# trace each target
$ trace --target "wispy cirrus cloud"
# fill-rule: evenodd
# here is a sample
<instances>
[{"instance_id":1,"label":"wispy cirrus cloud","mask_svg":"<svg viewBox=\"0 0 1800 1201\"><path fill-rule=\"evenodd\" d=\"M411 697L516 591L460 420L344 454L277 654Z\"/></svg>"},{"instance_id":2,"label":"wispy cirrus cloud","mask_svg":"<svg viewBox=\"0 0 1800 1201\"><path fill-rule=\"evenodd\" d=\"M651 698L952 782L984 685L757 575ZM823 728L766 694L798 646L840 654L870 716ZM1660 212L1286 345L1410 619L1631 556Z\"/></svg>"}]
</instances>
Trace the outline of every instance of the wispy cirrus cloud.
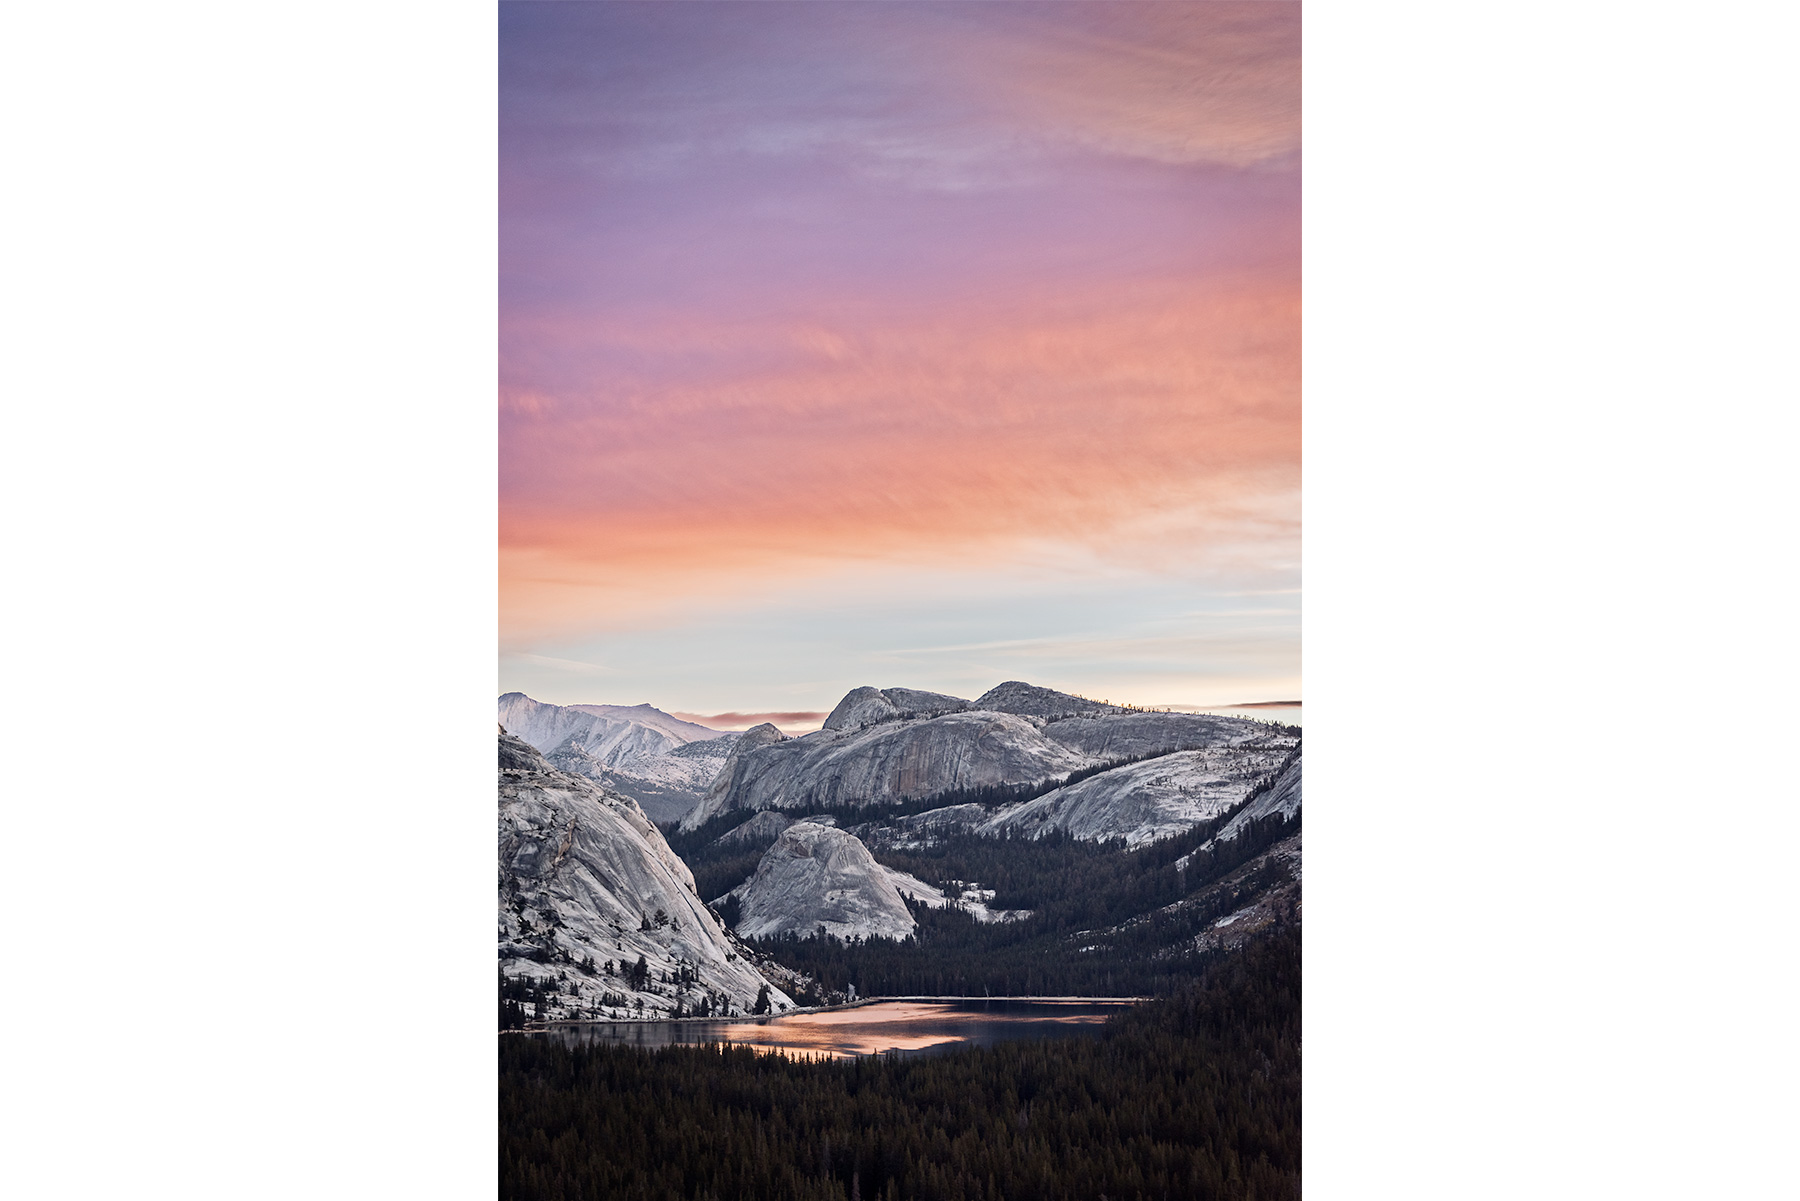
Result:
<instances>
[{"instance_id":1,"label":"wispy cirrus cloud","mask_svg":"<svg viewBox=\"0 0 1800 1201\"><path fill-rule=\"evenodd\" d=\"M1282 3L978 5L527 5L502 8L502 643L527 652L769 604L816 581L820 596L849 596L861 576L1027 570L1039 559L1104 571L1239 573L1245 581L1281 577L1297 557L1299 459L1298 6Z\"/></svg>"},{"instance_id":2,"label":"wispy cirrus cloud","mask_svg":"<svg viewBox=\"0 0 1800 1201\"><path fill-rule=\"evenodd\" d=\"M1034 538L1086 542L1137 558L1193 555L1203 545L1292 537L1293 520L1278 503L1298 486L1293 294L1279 283L1252 279L1206 294L1140 286L1071 312L1048 305L1006 313L992 308L881 327L841 323L782 328L746 345L744 366L711 379L679 374L572 394L551 413L512 414L506 419L504 599L508 628L550 631L566 618L622 618L724 575L829 571L870 558L909 557L941 561L1015 550ZM678 327L665 336L678 348L688 335ZM638 328L638 345L653 343L652 330Z\"/></svg>"},{"instance_id":3,"label":"wispy cirrus cloud","mask_svg":"<svg viewBox=\"0 0 1800 1201\"><path fill-rule=\"evenodd\" d=\"M517 658L526 662L584 675L614 675L621 674L615 669L589 662L572 660L527 652L515 652Z\"/></svg>"}]
</instances>

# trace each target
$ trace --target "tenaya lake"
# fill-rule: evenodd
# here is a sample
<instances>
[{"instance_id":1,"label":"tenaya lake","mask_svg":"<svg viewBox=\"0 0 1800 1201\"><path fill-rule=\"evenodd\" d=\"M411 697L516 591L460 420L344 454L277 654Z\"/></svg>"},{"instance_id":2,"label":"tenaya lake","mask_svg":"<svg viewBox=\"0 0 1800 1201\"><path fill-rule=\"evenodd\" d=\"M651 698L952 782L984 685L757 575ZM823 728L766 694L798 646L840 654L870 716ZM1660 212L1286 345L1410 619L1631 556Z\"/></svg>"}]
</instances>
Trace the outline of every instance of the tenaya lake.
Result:
<instances>
[{"instance_id":1,"label":"tenaya lake","mask_svg":"<svg viewBox=\"0 0 1800 1201\"><path fill-rule=\"evenodd\" d=\"M1135 1003L1132 999L901 998L828 1011L796 1013L766 1018L645 1022L558 1023L539 1037L551 1037L572 1045L605 1042L652 1049L674 1045L731 1044L790 1054L842 1058L891 1052L903 1055L926 1054L965 1045L985 1046L1014 1039L1097 1033L1106 1019Z\"/></svg>"}]
</instances>

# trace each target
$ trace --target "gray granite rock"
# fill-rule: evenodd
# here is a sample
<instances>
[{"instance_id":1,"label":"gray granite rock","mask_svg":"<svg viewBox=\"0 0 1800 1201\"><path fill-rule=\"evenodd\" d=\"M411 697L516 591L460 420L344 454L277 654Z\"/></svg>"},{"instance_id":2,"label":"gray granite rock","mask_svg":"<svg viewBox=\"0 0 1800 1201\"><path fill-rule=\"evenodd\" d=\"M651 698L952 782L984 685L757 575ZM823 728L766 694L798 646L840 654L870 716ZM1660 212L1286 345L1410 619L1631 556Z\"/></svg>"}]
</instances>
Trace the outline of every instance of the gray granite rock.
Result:
<instances>
[{"instance_id":1,"label":"gray granite rock","mask_svg":"<svg viewBox=\"0 0 1800 1201\"><path fill-rule=\"evenodd\" d=\"M884 721L854 729L821 730L798 738L752 745L749 732L734 751L728 768L703 801L681 824L691 830L717 814L735 809L804 811L817 808L878 804L938 795L954 789L1037 782L1091 765L1094 760L1048 738L1027 718L996 712L966 711L922 719Z\"/></svg>"},{"instance_id":2,"label":"gray granite rock","mask_svg":"<svg viewBox=\"0 0 1800 1201\"><path fill-rule=\"evenodd\" d=\"M1118 767L1002 810L978 828L981 833L1036 837L1057 829L1083 840L1122 839L1135 847L1182 831L1235 806L1282 764L1293 744L1291 739L1270 736L1213 750L1177 752Z\"/></svg>"},{"instance_id":3,"label":"gray granite rock","mask_svg":"<svg viewBox=\"0 0 1800 1201\"><path fill-rule=\"evenodd\" d=\"M746 937L766 937L788 933L811 934L821 929L834 938L869 937L900 939L910 936L916 925L888 870L879 865L859 839L841 830L813 822L798 822L786 828L763 857L754 875L731 893L741 904L736 932Z\"/></svg>"},{"instance_id":4,"label":"gray granite rock","mask_svg":"<svg viewBox=\"0 0 1800 1201\"><path fill-rule=\"evenodd\" d=\"M557 984L557 1015L608 1018L634 1015L641 1000L645 1016L668 1016L678 1002L689 1012L704 998L747 1012L766 981L742 948L694 892L693 876L635 802L589 779L554 769L536 748L502 731L499 740L498 875L499 879L498 936L501 974ZM582 971L584 960L630 966L642 955L650 976L644 988L633 988L627 976ZM601 1006L605 993L622 994L631 1010ZM770 990L777 1006L794 1004L784 991ZM664 974L682 982L663 983Z\"/></svg>"}]
</instances>

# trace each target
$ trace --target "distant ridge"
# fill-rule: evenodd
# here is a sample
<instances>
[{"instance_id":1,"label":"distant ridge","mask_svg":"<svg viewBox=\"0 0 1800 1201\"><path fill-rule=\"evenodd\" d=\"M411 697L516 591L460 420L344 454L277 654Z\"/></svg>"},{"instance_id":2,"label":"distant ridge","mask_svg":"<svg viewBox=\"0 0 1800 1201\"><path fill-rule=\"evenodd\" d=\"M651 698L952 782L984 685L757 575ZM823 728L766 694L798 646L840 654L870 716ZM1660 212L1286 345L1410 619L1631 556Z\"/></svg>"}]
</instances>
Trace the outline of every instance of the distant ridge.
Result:
<instances>
[{"instance_id":1,"label":"distant ridge","mask_svg":"<svg viewBox=\"0 0 1800 1201\"><path fill-rule=\"evenodd\" d=\"M1037 838L1057 829L1080 839L1122 839L1134 845L1178 832L1233 805L1282 761L1299 734L1268 708L1232 714L1180 712L1116 704L1011 679L972 700L912 688L859 686L846 693L820 729L793 737L766 723L742 734L703 798L680 822L687 833L734 810L828 813L935 801L945 822Z\"/></svg>"},{"instance_id":2,"label":"distant ridge","mask_svg":"<svg viewBox=\"0 0 1800 1201\"><path fill-rule=\"evenodd\" d=\"M654 821L675 821L698 803L739 736L687 722L648 705L558 705L539 702L518 691L499 697L498 714L502 727L541 752L555 769L603 782L637 801Z\"/></svg>"},{"instance_id":3,"label":"distant ridge","mask_svg":"<svg viewBox=\"0 0 1800 1201\"><path fill-rule=\"evenodd\" d=\"M677 711L672 711L670 715L681 720L717 730L724 728L748 727L764 723L789 726L804 724L818 725L827 717L827 711L727 712L709 715Z\"/></svg>"}]
</instances>

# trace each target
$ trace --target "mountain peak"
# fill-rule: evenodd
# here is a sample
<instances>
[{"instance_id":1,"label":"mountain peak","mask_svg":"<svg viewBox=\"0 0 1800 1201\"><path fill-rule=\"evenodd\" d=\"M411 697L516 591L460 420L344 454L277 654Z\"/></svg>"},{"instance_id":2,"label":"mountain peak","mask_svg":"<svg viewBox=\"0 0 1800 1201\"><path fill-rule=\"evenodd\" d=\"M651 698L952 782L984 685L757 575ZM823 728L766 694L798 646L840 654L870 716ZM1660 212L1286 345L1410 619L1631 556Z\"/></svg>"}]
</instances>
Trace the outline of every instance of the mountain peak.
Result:
<instances>
[{"instance_id":1,"label":"mountain peak","mask_svg":"<svg viewBox=\"0 0 1800 1201\"><path fill-rule=\"evenodd\" d=\"M899 716L899 710L882 691L871 686L861 686L846 694L823 723L823 729L830 730L852 731Z\"/></svg>"},{"instance_id":2,"label":"mountain peak","mask_svg":"<svg viewBox=\"0 0 1800 1201\"><path fill-rule=\"evenodd\" d=\"M974 701L972 708L1025 716L1052 717L1081 713L1110 713L1123 711L1118 707L1016 680L1001 683Z\"/></svg>"},{"instance_id":3,"label":"mountain peak","mask_svg":"<svg viewBox=\"0 0 1800 1201\"><path fill-rule=\"evenodd\" d=\"M787 933L810 934L820 930L837 939L876 937L901 940L913 932L916 923L891 879L859 839L845 831L812 821L789 824L762 858L753 877L734 891L742 906L737 932L744 937L765 937Z\"/></svg>"}]
</instances>

